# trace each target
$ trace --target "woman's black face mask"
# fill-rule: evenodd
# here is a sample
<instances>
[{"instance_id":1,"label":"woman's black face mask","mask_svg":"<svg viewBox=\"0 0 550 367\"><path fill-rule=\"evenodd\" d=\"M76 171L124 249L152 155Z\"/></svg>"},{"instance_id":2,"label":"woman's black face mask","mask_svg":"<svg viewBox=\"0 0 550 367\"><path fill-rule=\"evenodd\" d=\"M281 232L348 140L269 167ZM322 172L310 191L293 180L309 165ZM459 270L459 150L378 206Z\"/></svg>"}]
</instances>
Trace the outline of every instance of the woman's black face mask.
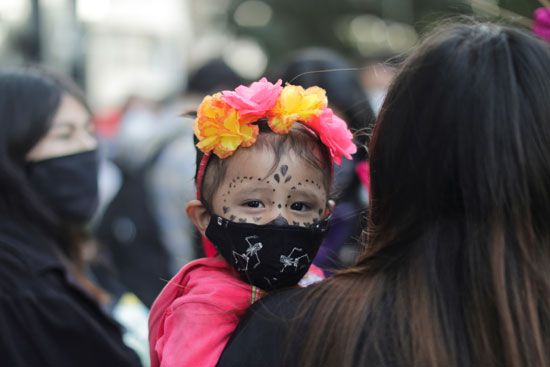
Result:
<instances>
[{"instance_id":1,"label":"woman's black face mask","mask_svg":"<svg viewBox=\"0 0 550 367\"><path fill-rule=\"evenodd\" d=\"M292 286L298 283L307 272L317 252L328 229L328 219L322 220L307 227L292 226L287 224L274 222L262 225L246 223L236 223L212 214L206 232L206 236L214 245L225 260L235 268L243 280L266 291Z\"/></svg>"},{"instance_id":2,"label":"woman's black face mask","mask_svg":"<svg viewBox=\"0 0 550 367\"><path fill-rule=\"evenodd\" d=\"M30 182L38 194L59 218L66 223L81 225L90 220L94 213L98 203L98 165L97 150L84 152L28 163L27 168L27 175Z\"/></svg>"}]
</instances>

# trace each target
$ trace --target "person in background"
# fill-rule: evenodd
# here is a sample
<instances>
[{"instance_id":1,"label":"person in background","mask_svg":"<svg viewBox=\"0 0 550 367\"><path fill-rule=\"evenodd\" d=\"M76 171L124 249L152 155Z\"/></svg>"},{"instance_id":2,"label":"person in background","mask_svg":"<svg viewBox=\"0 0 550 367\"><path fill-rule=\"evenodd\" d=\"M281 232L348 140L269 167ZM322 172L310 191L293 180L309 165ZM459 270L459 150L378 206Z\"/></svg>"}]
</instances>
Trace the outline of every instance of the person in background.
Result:
<instances>
[{"instance_id":1,"label":"person in background","mask_svg":"<svg viewBox=\"0 0 550 367\"><path fill-rule=\"evenodd\" d=\"M310 288L282 292L264 298L251 308L238 327L220 359L218 367L237 366L321 366L526 367L545 367L550 365L550 182L550 45L527 31L489 23L467 23L438 28L422 42L403 65L389 90L370 143L371 193L367 242L357 264Z\"/></svg>"},{"instance_id":2,"label":"person in background","mask_svg":"<svg viewBox=\"0 0 550 367\"><path fill-rule=\"evenodd\" d=\"M123 284L135 293L145 305L149 307L170 278L183 266L203 254L200 238L185 212L185 204L194 198L195 148L193 141L192 119L183 115L196 109L202 97L216 88L236 88L242 80L222 60L214 59L201 66L190 75L189 81L179 96L163 103L134 98L132 103L127 103L116 133L110 138L111 154L106 159L114 164L121 180L116 187L110 190L113 194L98 217L93 229L104 248Z\"/></svg>"},{"instance_id":3,"label":"person in background","mask_svg":"<svg viewBox=\"0 0 550 367\"><path fill-rule=\"evenodd\" d=\"M82 269L82 249L78 234L92 216L97 204L97 144L90 121L90 112L80 91L70 82L34 68L0 72L0 203L0 332L2 364L8 366L139 366L140 362L136 354L123 343L120 327L102 307L109 295L90 281Z\"/></svg>"},{"instance_id":4,"label":"person in background","mask_svg":"<svg viewBox=\"0 0 550 367\"><path fill-rule=\"evenodd\" d=\"M376 57L373 57L367 60L360 73L360 77L361 83L365 91L370 104L376 115L378 115L389 87L397 71L397 65L399 57L387 55L380 55Z\"/></svg>"},{"instance_id":5,"label":"person in background","mask_svg":"<svg viewBox=\"0 0 550 367\"><path fill-rule=\"evenodd\" d=\"M374 115L358 78L358 74L347 60L338 54L330 50L318 48L313 48L300 51L293 55L281 69L280 75L283 82L300 85L305 88L317 85L325 90L331 107L335 113L347 122L350 129L354 134L356 144L359 148L351 161L344 161L341 166L336 166L333 190L335 194L337 204L332 216L331 227L314 263L330 275L336 269L352 264L359 249L359 238L361 233L362 221L367 211L367 190L356 170L367 165L367 153L366 148L368 132L374 121Z\"/></svg>"}]
</instances>

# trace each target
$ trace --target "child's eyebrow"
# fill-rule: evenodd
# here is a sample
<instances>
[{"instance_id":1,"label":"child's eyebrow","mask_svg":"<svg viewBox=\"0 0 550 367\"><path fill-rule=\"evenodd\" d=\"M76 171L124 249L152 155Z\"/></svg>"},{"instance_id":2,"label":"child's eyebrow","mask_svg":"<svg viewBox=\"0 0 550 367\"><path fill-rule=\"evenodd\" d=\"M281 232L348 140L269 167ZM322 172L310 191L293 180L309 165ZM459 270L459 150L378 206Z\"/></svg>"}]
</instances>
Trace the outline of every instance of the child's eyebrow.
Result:
<instances>
[{"instance_id":1,"label":"child's eyebrow","mask_svg":"<svg viewBox=\"0 0 550 367\"><path fill-rule=\"evenodd\" d=\"M304 189L298 189L296 190L292 190L292 196L302 196L307 198L308 199L322 199L322 196L320 192L312 190Z\"/></svg>"},{"instance_id":2,"label":"child's eyebrow","mask_svg":"<svg viewBox=\"0 0 550 367\"><path fill-rule=\"evenodd\" d=\"M240 186L239 186L234 190L237 192L254 193L258 192L271 191L273 187L269 186L258 187L259 184L255 183L251 183L253 184L247 184Z\"/></svg>"}]
</instances>

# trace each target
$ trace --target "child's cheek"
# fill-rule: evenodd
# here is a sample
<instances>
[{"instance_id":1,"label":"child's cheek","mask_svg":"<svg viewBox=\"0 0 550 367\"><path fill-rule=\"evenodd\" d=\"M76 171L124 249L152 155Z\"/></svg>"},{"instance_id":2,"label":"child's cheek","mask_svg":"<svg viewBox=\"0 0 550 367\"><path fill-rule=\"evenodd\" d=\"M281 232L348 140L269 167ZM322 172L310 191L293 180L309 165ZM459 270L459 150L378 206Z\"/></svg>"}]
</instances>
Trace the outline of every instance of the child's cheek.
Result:
<instances>
[{"instance_id":1,"label":"child's cheek","mask_svg":"<svg viewBox=\"0 0 550 367\"><path fill-rule=\"evenodd\" d=\"M250 217L242 213L241 211L230 206L223 206L222 209L222 213L223 211L222 217L236 223L250 223Z\"/></svg>"},{"instance_id":2,"label":"child's cheek","mask_svg":"<svg viewBox=\"0 0 550 367\"><path fill-rule=\"evenodd\" d=\"M289 224L296 226L302 226L306 227L318 222L321 218L316 212L311 212L306 215L295 215L291 216L291 220L289 220Z\"/></svg>"}]
</instances>

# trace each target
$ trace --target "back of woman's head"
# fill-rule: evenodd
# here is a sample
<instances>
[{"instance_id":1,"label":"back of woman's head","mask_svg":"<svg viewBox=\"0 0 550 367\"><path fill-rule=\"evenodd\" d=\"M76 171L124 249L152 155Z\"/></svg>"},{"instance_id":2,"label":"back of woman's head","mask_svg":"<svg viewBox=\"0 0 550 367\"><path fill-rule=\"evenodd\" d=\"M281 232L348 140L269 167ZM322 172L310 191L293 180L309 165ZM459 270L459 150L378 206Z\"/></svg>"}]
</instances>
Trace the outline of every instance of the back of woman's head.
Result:
<instances>
[{"instance_id":1,"label":"back of woman's head","mask_svg":"<svg viewBox=\"0 0 550 367\"><path fill-rule=\"evenodd\" d=\"M377 202L372 216L375 232L389 233L384 228L387 223L393 232L415 233L440 220L460 221L470 226L504 223L510 228L550 232L550 227L544 224L550 213L550 70L550 52L548 46L523 31L489 24L455 26L436 33L427 39L418 51L407 62L388 93L371 146L373 178L372 197Z\"/></svg>"},{"instance_id":2,"label":"back of woman's head","mask_svg":"<svg viewBox=\"0 0 550 367\"><path fill-rule=\"evenodd\" d=\"M327 329L330 339L345 350L359 346L351 355L339 355L350 365L368 360L373 352L380 358L411 366L548 366L550 361L550 227L547 223L550 218L550 47L522 30L491 24L453 25L434 31L408 59L392 85L382 108L370 145L371 191L367 246L356 267L340 274L317 290L320 300L317 314L320 333ZM330 319L336 317L352 320L343 327L329 331ZM310 339L308 347L314 350L320 346ZM323 310L330 309L330 317L320 317ZM366 329L358 320L368 320ZM319 353L316 358L333 358ZM327 300L331 293L338 301Z\"/></svg>"},{"instance_id":3,"label":"back of woman's head","mask_svg":"<svg viewBox=\"0 0 550 367\"><path fill-rule=\"evenodd\" d=\"M421 350L418 361L449 365L444 356L459 365L469 362L478 366L541 366L549 364L550 320L550 184L550 50L547 44L520 30L488 24L454 26L431 35L408 61L390 89L371 146L372 196L368 248L362 263L387 266L390 272L405 274L407 279L402 285L416 283L416 304L427 312L423 321L421 310L416 310L418 323L410 328L424 341L413 344L415 350ZM438 349L437 337L443 337Z\"/></svg>"}]
</instances>

